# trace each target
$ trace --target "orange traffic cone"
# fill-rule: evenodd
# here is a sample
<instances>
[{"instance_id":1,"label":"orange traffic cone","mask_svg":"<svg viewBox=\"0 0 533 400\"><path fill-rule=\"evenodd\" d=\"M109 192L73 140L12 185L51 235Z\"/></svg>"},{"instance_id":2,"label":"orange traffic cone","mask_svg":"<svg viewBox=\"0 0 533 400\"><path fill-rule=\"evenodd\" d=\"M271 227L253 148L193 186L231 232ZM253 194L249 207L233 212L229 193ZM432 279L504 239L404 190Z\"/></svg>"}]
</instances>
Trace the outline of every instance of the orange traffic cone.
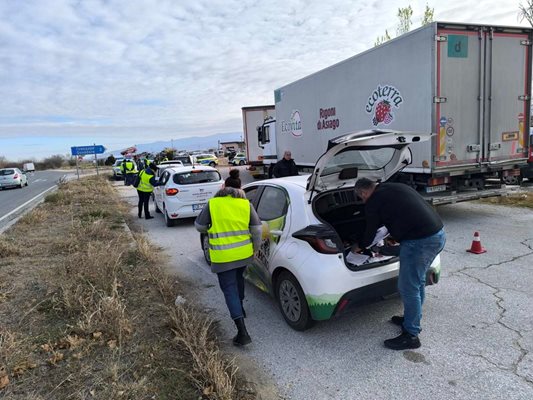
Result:
<instances>
[{"instance_id":1,"label":"orange traffic cone","mask_svg":"<svg viewBox=\"0 0 533 400\"><path fill-rule=\"evenodd\" d=\"M476 254L481 254L486 252L486 249L482 247L480 239L479 231L478 233L477 230L474 234L474 238L471 245L471 248L465 251L470 252Z\"/></svg>"}]
</instances>

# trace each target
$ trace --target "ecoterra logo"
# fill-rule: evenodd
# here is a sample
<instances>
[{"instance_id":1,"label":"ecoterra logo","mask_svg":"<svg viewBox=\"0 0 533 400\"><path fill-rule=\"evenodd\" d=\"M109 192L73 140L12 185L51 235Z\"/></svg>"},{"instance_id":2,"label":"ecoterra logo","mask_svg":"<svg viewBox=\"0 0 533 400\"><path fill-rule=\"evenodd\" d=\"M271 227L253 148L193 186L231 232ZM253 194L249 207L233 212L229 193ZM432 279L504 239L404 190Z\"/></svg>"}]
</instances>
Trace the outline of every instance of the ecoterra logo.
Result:
<instances>
[{"instance_id":1,"label":"ecoterra logo","mask_svg":"<svg viewBox=\"0 0 533 400\"><path fill-rule=\"evenodd\" d=\"M281 121L281 127L282 133L291 133L293 136L298 137L302 136L303 131L302 130L302 126L300 114L299 110L293 110L289 121Z\"/></svg>"},{"instance_id":2,"label":"ecoterra logo","mask_svg":"<svg viewBox=\"0 0 533 400\"><path fill-rule=\"evenodd\" d=\"M403 102L403 98L399 90L397 90L394 86L388 85L378 85L376 89L371 94L365 107L365 111L372 116L372 122L374 126L382 124L385 125L389 125L394 119L394 114L393 109L398 109Z\"/></svg>"}]
</instances>

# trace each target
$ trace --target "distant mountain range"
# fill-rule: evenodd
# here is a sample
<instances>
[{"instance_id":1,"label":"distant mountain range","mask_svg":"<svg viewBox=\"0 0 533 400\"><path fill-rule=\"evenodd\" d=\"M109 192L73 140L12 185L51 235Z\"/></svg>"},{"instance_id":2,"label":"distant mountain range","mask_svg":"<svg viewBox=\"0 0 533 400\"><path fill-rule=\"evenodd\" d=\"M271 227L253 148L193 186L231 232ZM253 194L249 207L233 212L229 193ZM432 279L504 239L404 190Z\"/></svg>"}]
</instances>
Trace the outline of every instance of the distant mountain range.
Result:
<instances>
[{"instance_id":1,"label":"distant mountain range","mask_svg":"<svg viewBox=\"0 0 533 400\"><path fill-rule=\"evenodd\" d=\"M152 153L157 153L166 148L174 147L177 151L184 151L205 150L214 148L218 148L218 142L224 142L241 141L243 136L242 132L233 132L229 133L222 133L208 136L198 137L190 137L165 141L160 141L134 145L137 149L137 153L141 153L145 152ZM112 154L117 157L125 148L108 151L103 155L105 156Z\"/></svg>"}]
</instances>

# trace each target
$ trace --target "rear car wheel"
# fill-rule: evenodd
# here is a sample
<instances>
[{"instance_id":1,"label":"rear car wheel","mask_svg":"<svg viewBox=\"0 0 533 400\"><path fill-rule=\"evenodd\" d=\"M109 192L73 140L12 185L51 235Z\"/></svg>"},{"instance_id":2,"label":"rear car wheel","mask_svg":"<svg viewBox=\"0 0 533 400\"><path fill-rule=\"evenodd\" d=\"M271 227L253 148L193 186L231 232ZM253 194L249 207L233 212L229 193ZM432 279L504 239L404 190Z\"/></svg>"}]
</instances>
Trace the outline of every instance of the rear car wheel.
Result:
<instances>
[{"instance_id":1,"label":"rear car wheel","mask_svg":"<svg viewBox=\"0 0 533 400\"><path fill-rule=\"evenodd\" d=\"M156 201L154 199L154 205L156 214L157 213L162 213L162 212L159 208Z\"/></svg>"},{"instance_id":2,"label":"rear car wheel","mask_svg":"<svg viewBox=\"0 0 533 400\"><path fill-rule=\"evenodd\" d=\"M313 323L305 296L296 278L288 270L281 273L276 282L275 293L281 312L285 320L290 327L298 331L302 331L311 327Z\"/></svg>"},{"instance_id":3,"label":"rear car wheel","mask_svg":"<svg viewBox=\"0 0 533 400\"><path fill-rule=\"evenodd\" d=\"M172 227L174 226L176 221L173 219L171 219L166 211L166 209L164 213L165 218L165 222L167 227Z\"/></svg>"},{"instance_id":4,"label":"rear car wheel","mask_svg":"<svg viewBox=\"0 0 533 400\"><path fill-rule=\"evenodd\" d=\"M240 164L241 166L245 164L244 160L240 160L239 162L239 166Z\"/></svg>"},{"instance_id":5,"label":"rear car wheel","mask_svg":"<svg viewBox=\"0 0 533 400\"><path fill-rule=\"evenodd\" d=\"M209 242L208 235L204 234L202 234L201 237L201 243L204 256L205 259L208 265L211 265L211 261L209 251Z\"/></svg>"}]
</instances>

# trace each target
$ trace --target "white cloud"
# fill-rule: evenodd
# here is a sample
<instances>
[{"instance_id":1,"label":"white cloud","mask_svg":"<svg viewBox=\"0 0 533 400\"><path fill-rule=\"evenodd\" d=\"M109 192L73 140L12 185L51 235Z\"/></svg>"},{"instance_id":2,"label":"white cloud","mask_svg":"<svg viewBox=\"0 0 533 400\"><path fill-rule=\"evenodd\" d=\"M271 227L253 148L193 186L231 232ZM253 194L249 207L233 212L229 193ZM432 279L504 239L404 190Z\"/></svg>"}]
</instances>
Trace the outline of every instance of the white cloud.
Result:
<instances>
[{"instance_id":1,"label":"white cloud","mask_svg":"<svg viewBox=\"0 0 533 400\"><path fill-rule=\"evenodd\" d=\"M375 38L387 31L395 33L396 11L409 3L400 0L371 2L340 0L275 0L266 2L251 0L202 0L193 2L166 0L127 1L123 0L87 0L76 2L64 0L35 0L22 2L0 2L0 89L0 137L42 135L91 134L104 140L115 134L133 142L153 139L242 130L240 107L272 103L274 89L354 55L373 46ZM445 2L429 1L437 20L478 22L505 25L517 25L518 6L512 2L493 0L470 2L452 0ZM419 25L426 1L413 1L415 27ZM51 154L64 151L50 149ZM39 122L37 116L50 122ZM71 146L66 139L64 148Z\"/></svg>"}]
</instances>

